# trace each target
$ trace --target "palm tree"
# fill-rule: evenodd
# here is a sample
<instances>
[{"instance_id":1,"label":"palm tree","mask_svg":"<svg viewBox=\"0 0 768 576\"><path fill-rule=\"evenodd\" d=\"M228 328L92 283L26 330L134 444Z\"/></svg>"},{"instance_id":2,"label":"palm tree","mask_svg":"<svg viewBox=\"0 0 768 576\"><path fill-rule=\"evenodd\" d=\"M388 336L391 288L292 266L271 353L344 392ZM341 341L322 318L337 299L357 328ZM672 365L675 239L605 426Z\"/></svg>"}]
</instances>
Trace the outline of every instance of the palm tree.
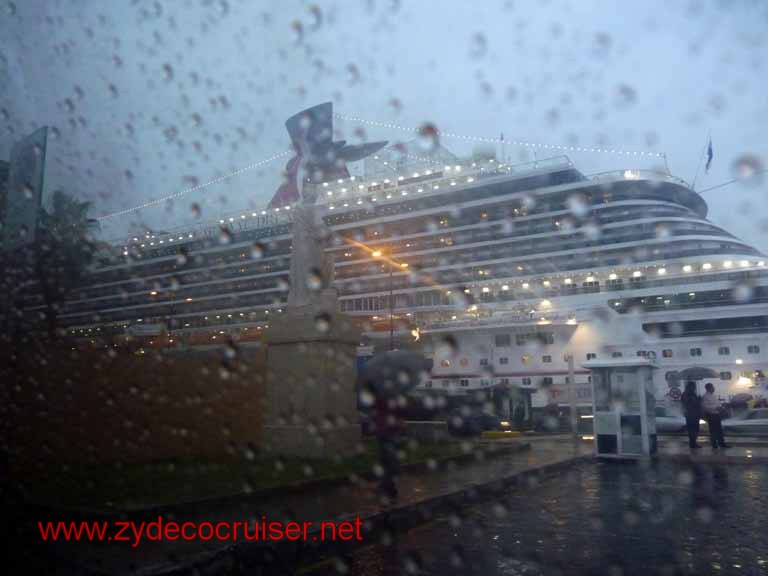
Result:
<instances>
[{"instance_id":1,"label":"palm tree","mask_svg":"<svg viewBox=\"0 0 768 576\"><path fill-rule=\"evenodd\" d=\"M34 272L44 300L47 330L50 338L54 341L58 335L58 318L59 310L69 292L78 285L95 252L93 234L98 228L98 222L87 217L92 203L79 201L60 190L56 190L53 194L49 208L41 210L34 250Z\"/></svg>"}]
</instances>

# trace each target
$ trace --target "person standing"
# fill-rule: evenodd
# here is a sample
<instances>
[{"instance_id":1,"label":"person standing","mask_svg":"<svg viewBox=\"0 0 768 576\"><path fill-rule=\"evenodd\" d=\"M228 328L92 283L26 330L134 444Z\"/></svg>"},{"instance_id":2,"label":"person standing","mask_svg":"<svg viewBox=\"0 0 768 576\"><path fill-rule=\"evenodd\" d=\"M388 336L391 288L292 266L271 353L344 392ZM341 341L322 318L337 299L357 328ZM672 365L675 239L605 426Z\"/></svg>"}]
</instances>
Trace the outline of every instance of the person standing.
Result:
<instances>
[{"instance_id":1,"label":"person standing","mask_svg":"<svg viewBox=\"0 0 768 576\"><path fill-rule=\"evenodd\" d=\"M400 453L401 437L404 426L396 397L380 395L375 401L375 426L379 452L379 462L382 469L382 473L378 487L379 494L388 502L394 502L398 496L398 492L396 480L400 472Z\"/></svg>"},{"instance_id":2,"label":"person standing","mask_svg":"<svg viewBox=\"0 0 768 576\"><path fill-rule=\"evenodd\" d=\"M686 422L686 428L688 435L690 449L695 450L699 448L697 440L699 432L701 413L701 399L696 392L696 385L694 381L688 381L685 386L685 390L681 397L681 402Z\"/></svg>"},{"instance_id":3,"label":"person standing","mask_svg":"<svg viewBox=\"0 0 768 576\"><path fill-rule=\"evenodd\" d=\"M702 399L702 409L706 420L708 424L711 444L713 449L724 448L728 447L725 442L722 424L721 409L721 403L714 393L715 389L713 384L709 381L705 386L706 393Z\"/></svg>"}]
</instances>

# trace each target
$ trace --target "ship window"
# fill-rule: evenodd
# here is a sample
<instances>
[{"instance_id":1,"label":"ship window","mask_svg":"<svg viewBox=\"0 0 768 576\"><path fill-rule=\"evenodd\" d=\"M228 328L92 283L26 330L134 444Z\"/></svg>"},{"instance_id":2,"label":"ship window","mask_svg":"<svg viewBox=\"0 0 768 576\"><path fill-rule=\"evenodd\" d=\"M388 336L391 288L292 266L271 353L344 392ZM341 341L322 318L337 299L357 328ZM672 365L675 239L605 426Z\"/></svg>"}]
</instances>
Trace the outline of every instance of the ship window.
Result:
<instances>
[{"instance_id":1,"label":"ship window","mask_svg":"<svg viewBox=\"0 0 768 576\"><path fill-rule=\"evenodd\" d=\"M508 334L496 334L495 337L495 347L509 347L511 344L511 336Z\"/></svg>"},{"instance_id":2,"label":"ship window","mask_svg":"<svg viewBox=\"0 0 768 576\"><path fill-rule=\"evenodd\" d=\"M550 363L552 362L552 358L551 355L546 355L542 356L542 362L545 363Z\"/></svg>"},{"instance_id":3,"label":"ship window","mask_svg":"<svg viewBox=\"0 0 768 576\"><path fill-rule=\"evenodd\" d=\"M527 377L523 378L522 379L522 385L525 386L531 386L531 378Z\"/></svg>"},{"instance_id":4,"label":"ship window","mask_svg":"<svg viewBox=\"0 0 768 576\"><path fill-rule=\"evenodd\" d=\"M759 354L760 352L760 347L757 345L749 345L746 351L750 354Z\"/></svg>"},{"instance_id":5,"label":"ship window","mask_svg":"<svg viewBox=\"0 0 768 576\"><path fill-rule=\"evenodd\" d=\"M673 351L670 349L664 349L662 352L663 357L665 358L669 358L673 357Z\"/></svg>"},{"instance_id":6,"label":"ship window","mask_svg":"<svg viewBox=\"0 0 768 576\"><path fill-rule=\"evenodd\" d=\"M480 365L483 366L487 366L489 362L488 358L483 358L481 359L480 360Z\"/></svg>"},{"instance_id":7,"label":"ship window","mask_svg":"<svg viewBox=\"0 0 768 576\"><path fill-rule=\"evenodd\" d=\"M646 358L648 356L648 352L647 351L639 350L636 353L637 356L640 357Z\"/></svg>"},{"instance_id":8,"label":"ship window","mask_svg":"<svg viewBox=\"0 0 768 576\"><path fill-rule=\"evenodd\" d=\"M611 353L612 358L619 358L623 357L623 353L619 351L615 351Z\"/></svg>"},{"instance_id":9,"label":"ship window","mask_svg":"<svg viewBox=\"0 0 768 576\"><path fill-rule=\"evenodd\" d=\"M702 352L701 348L691 348L690 351L690 356L694 357L698 357L702 356Z\"/></svg>"},{"instance_id":10,"label":"ship window","mask_svg":"<svg viewBox=\"0 0 768 576\"><path fill-rule=\"evenodd\" d=\"M594 353L587 353L586 355L586 359L588 360L592 360L596 358L598 354Z\"/></svg>"},{"instance_id":11,"label":"ship window","mask_svg":"<svg viewBox=\"0 0 768 576\"><path fill-rule=\"evenodd\" d=\"M542 386L551 386L553 383L553 378L551 377L543 377L542 380Z\"/></svg>"},{"instance_id":12,"label":"ship window","mask_svg":"<svg viewBox=\"0 0 768 576\"><path fill-rule=\"evenodd\" d=\"M431 380L427 380L425 384L425 387L428 388L432 388L432 382Z\"/></svg>"},{"instance_id":13,"label":"ship window","mask_svg":"<svg viewBox=\"0 0 768 576\"><path fill-rule=\"evenodd\" d=\"M719 376L721 380L729 381L733 378L731 372L727 371L722 371L724 372L720 372Z\"/></svg>"},{"instance_id":14,"label":"ship window","mask_svg":"<svg viewBox=\"0 0 768 576\"><path fill-rule=\"evenodd\" d=\"M718 354L722 356L728 355L730 354L730 350L729 347L725 346L723 346L718 348Z\"/></svg>"},{"instance_id":15,"label":"ship window","mask_svg":"<svg viewBox=\"0 0 768 576\"><path fill-rule=\"evenodd\" d=\"M500 357L499 360L499 364L504 365L508 364L508 357Z\"/></svg>"},{"instance_id":16,"label":"ship window","mask_svg":"<svg viewBox=\"0 0 768 576\"><path fill-rule=\"evenodd\" d=\"M468 387L469 385L469 380L467 379L460 379L460 386L463 387Z\"/></svg>"},{"instance_id":17,"label":"ship window","mask_svg":"<svg viewBox=\"0 0 768 576\"><path fill-rule=\"evenodd\" d=\"M499 384L504 385L508 385L509 383L509 379L507 378L502 378L499 380Z\"/></svg>"}]
</instances>

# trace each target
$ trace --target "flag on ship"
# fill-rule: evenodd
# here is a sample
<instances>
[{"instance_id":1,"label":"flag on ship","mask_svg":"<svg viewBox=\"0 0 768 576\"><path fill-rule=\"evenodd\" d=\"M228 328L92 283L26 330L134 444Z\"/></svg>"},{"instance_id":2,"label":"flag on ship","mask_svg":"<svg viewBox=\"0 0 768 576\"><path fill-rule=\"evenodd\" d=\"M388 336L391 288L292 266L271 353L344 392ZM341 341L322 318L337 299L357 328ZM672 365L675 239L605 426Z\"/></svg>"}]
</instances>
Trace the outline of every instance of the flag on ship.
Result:
<instances>
[{"instance_id":1,"label":"flag on ship","mask_svg":"<svg viewBox=\"0 0 768 576\"><path fill-rule=\"evenodd\" d=\"M705 172L708 172L712 162L713 156L712 142L710 137L707 150L707 161L705 167Z\"/></svg>"}]
</instances>

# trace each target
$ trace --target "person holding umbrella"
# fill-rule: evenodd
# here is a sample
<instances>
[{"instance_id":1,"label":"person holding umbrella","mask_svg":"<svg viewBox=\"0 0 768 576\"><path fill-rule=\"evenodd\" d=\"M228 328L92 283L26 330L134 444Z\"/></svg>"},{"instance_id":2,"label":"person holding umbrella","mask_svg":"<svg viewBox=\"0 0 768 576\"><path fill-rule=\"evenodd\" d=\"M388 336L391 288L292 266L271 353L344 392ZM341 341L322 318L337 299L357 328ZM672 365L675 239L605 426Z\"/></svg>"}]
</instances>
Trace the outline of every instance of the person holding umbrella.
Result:
<instances>
[{"instance_id":1,"label":"person holding umbrella","mask_svg":"<svg viewBox=\"0 0 768 576\"><path fill-rule=\"evenodd\" d=\"M365 366L361 375L361 387L372 394L373 400L375 433L377 438L379 463L382 471L377 490L385 500L390 502L396 500L398 495L397 478L400 472L400 455L404 425L401 406L404 402L406 392L418 384L423 375L431 369L431 362L418 353L405 351L390 351L373 357Z\"/></svg>"},{"instance_id":2,"label":"person holding umbrella","mask_svg":"<svg viewBox=\"0 0 768 576\"><path fill-rule=\"evenodd\" d=\"M689 444L689 448L692 450L700 449L697 440L701 415L701 399L697 394L695 381L690 380L686 382L685 389L681 397L681 402L686 422L686 429L688 434Z\"/></svg>"}]
</instances>

